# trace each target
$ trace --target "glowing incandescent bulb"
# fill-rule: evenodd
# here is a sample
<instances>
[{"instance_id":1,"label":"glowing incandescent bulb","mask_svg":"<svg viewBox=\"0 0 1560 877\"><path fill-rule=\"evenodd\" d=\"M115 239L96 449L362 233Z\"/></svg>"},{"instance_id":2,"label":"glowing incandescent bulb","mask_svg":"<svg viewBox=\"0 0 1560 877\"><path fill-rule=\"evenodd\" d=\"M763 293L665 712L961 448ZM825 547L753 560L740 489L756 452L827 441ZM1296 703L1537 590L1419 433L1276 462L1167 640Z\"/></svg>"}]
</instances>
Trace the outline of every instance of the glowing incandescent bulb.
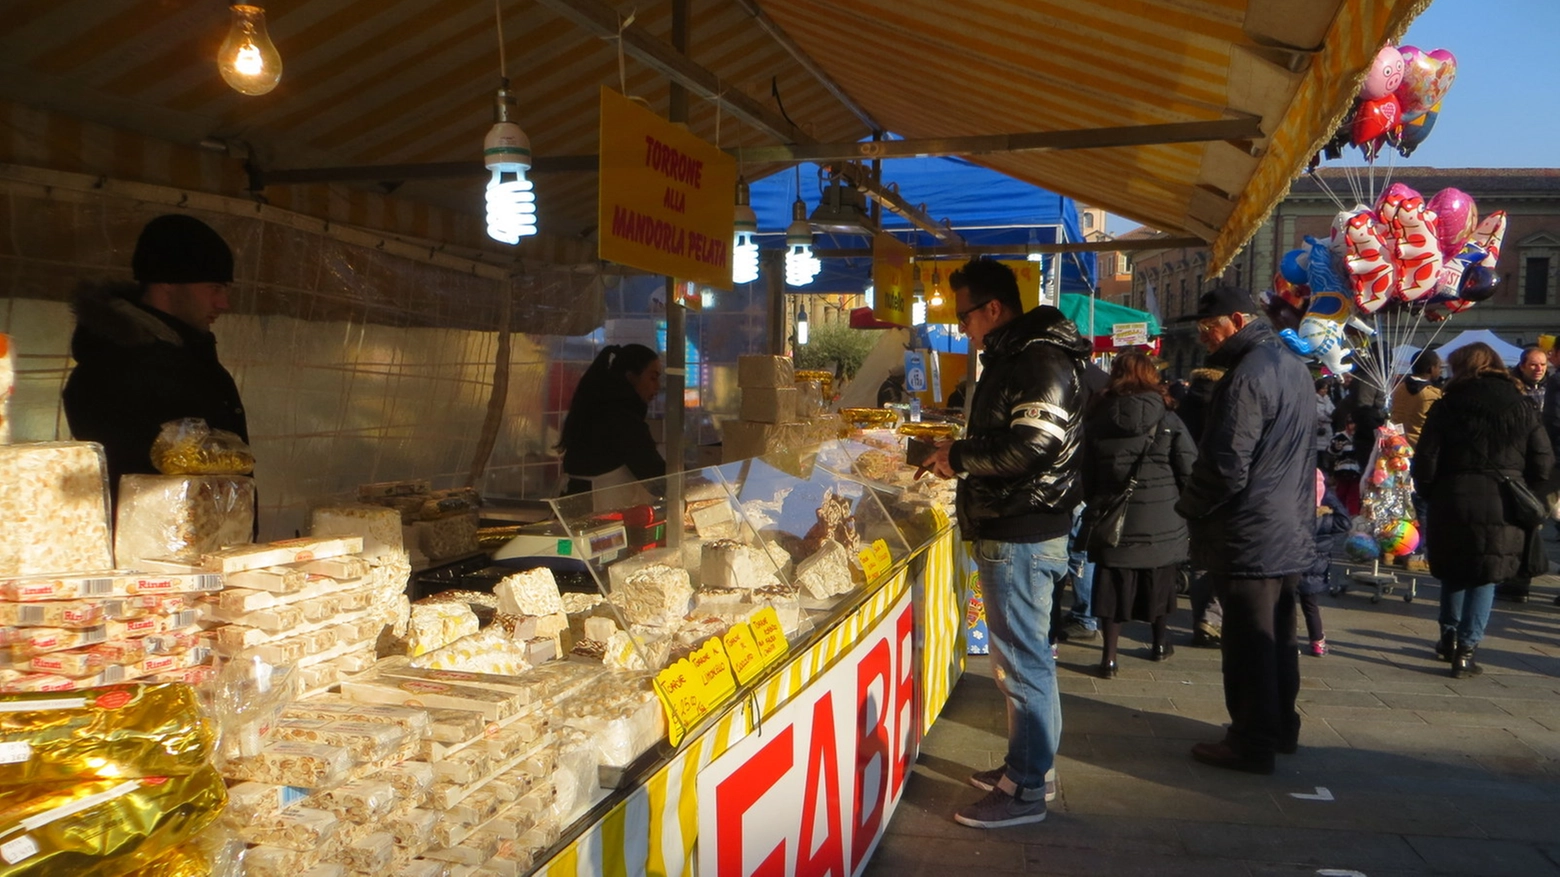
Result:
<instances>
[{"instance_id":1,"label":"glowing incandescent bulb","mask_svg":"<svg viewBox=\"0 0 1560 877\"><path fill-rule=\"evenodd\" d=\"M799 308L796 319L796 341L797 345L807 345L809 338L809 328L806 309L804 305Z\"/></svg>"},{"instance_id":2,"label":"glowing incandescent bulb","mask_svg":"<svg viewBox=\"0 0 1560 877\"><path fill-rule=\"evenodd\" d=\"M248 95L263 95L273 90L280 80L283 68L279 53L267 34L264 10L259 6L236 4L231 6L232 19L229 31L218 53L218 68L223 79L235 90Z\"/></svg>"},{"instance_id":3,"label":"glowing incandescent bulb","mask_svg":"<svg viewBox=\"0 0 1560 877\"><path fill-rule=\"evenodd\" d=\"M786 236L787 251L785 259L786 273L786 283L791 286L804 286L810 284L821 270L821 262L812 253L812 231L807 219L806 205L799 197L793 204L793 222L788 226Z\"/></svg>"},{"instance_id":4,"label":"glowing incandescent bulb","mask_svg":"<svg viewBox=\"0 0 1560 877\"><path fill-rule=\"evenodd\" d=\"M531 166L531 152L529 139L521 128L508 117L516 101L507 88L507 79L498 92L494 124L485 137L483 153L485 165L492 174L486 189L486 208L487 232L492 239L505 243L518 244L520 237L538 234L533 183L525 177Z\"/></svg>"},{"instance_id":5,"label":"glowing incandescent bulb","mask_svg":"<svg viewBox=\"0 0 1560 877\"><path fill-rule=\"evenodd\" d=\"M738 179L734 220L733 283L749 283L757 280L759 273L759 247L756 241L757 223L756 215L750 205L750 191L745 179Z\"/></svg>"}]
</instances>

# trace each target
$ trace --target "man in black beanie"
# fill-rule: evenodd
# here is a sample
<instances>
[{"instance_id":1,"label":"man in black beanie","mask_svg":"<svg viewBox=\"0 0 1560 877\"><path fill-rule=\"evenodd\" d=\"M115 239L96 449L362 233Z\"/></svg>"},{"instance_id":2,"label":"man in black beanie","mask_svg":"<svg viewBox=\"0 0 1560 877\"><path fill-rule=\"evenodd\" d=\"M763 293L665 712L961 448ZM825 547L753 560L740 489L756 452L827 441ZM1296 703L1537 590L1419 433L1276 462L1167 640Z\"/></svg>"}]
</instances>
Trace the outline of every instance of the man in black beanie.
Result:
<instances>
[{"instance_id":1,"label":"man in black beanie","mask_svg":"<svg viewBox=\"0 0 1560 877\"><path fill-rule=\"evenodd\" d=\"M73 307L77 320L71 350L77 363L62 394L67 419L75 439L102 443L106 450L111 488L117 498L118 476L129 473L155 473L149 450L163 423L183 418L203 418L212 428L232 431L248 442L245 410L232 377L218 360L211 324L229 308L228 287L233 280L234 256L216 230L189 215L173 214L153 218L141 231L131 262L135 283L84 284L77 292Z\"/></svg>"}]
</instances>

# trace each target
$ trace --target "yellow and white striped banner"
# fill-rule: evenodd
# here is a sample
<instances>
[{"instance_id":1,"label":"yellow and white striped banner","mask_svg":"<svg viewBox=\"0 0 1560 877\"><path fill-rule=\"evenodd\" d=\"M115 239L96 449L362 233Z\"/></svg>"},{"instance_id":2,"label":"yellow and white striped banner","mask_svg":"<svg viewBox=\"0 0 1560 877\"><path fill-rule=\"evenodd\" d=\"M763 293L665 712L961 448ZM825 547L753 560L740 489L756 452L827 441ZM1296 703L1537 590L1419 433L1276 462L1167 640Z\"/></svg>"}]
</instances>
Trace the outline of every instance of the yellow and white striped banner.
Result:
<instances>
[{"instance_id":1,"label":"yellow and white striped banner","mask_svg":"<svg viewBox=\"0 0 1560 877\"><path fill-rule=\"evenodd\" d=\"M690 735L677 755L538 871L550 877L677 877L692 872L698 821L697 773L814 681L874 625L911 588L907 567L901 567L874 593L818 641L791 659L760 683L750 698L742 698L702 732ZM957 529L948 529L926 546L927 607L924 616L926 643L920 668L926 727L945 702L957 675L950 668L963 666L962 607L954 592L953 560ZM756 703L759 721L755 723L750 704Z\"/></svg>"}]
</instances>

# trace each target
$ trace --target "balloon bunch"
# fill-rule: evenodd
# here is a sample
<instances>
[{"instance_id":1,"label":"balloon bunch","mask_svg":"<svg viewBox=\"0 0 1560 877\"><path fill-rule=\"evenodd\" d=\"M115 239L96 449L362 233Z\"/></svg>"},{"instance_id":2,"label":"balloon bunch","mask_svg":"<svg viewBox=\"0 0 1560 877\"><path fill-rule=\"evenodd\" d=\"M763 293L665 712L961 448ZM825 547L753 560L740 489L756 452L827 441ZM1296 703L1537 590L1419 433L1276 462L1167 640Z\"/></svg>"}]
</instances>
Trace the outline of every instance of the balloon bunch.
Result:
<instances>
[{"instance_id":1,"label":"balloon bunch","mask_svg":"<svg viewBox=\"0 0 1560 877\"><path fill-rule=\"evenodd\" d=\"M1423 319L1437 322L1493 295L1499 280L1495 270L1506 229L1506 214L1498 210L1480 221L1472 198L1456 188L1443 189L1427 199L1403 183L1392 183L1372 208L1358 205L1337 215L1328 241L1306 236L1306 246L1286 253L1263 303L1280 330L1280 337L1294 353L1319 360L1333 373L1349 372L1354 366L1343 361L1352 340L1345 330L1350 327L1364 337L1376 335L1390 346L1404 345ZM1387 362L1376 362L1376 383L1386 389L1392 378ZM1373 317L1376 325L1367 325L1360 317Z\"/></svg>"},{"instance_id":2,"label":"balloon bunch","mask_svg":"<svg viewBox=\"0 0 1560 877\"><path fill-rule=\"evenodd\" d=\"M1428 137L1438 118L1442 100L1455 80L1458 62L1450 51L1440 48L1425 52L1413 46L1386 46L1379 51L1368 70L1353 109L1331 140L1323 147L1323 154L1330 159L1338 159L1349 144L1358 147L1367 160L1373 162L1385 146L1392 146L1404 157L1408 157Z\"/></svg>"},{"instance_id":3,"label":"balloon bunch","mask_svg":"<svg viewBox=\"0 0 1560 877\"><path fill-rule=\"evenodd\" d=\"M1363 482L1361 513L1356 522L1355 531L1372 533L1382 556L1402 556L1413 553L1420 541L1412 500L1413 489L1410 474L1412 450L1399 426L1388 424L1376 429L1376 444L1368 477Z\"/></svg>"}]
</instances>

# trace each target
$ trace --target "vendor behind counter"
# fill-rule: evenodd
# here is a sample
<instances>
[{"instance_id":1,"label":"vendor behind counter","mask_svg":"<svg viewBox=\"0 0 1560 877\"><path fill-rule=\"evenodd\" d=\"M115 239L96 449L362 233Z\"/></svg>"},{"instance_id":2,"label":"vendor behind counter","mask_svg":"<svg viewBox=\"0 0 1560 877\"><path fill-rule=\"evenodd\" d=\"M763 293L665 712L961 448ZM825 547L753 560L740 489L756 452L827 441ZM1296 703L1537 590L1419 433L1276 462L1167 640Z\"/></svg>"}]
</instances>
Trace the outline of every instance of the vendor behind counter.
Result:
<instances>
[{"instance_id":1,"label":"vendor behind counter","mask_svg":"<svg viewBox=\"0 0 1560 877\"><path fill-rule=\"evenodd\" d=\"M557 449L563 454L563 470L566 481L563 495L605 490L597 504L607 508L638 504L648 501L648 496L615 495L645 492L637 488L621 491L609 490L638 481L666 476L666 465L647 424L648 403L661 391L662 363L655 351L641 344L609 345L596 357L579 382L564 421Z\"/></svg>"}]
</instances>

